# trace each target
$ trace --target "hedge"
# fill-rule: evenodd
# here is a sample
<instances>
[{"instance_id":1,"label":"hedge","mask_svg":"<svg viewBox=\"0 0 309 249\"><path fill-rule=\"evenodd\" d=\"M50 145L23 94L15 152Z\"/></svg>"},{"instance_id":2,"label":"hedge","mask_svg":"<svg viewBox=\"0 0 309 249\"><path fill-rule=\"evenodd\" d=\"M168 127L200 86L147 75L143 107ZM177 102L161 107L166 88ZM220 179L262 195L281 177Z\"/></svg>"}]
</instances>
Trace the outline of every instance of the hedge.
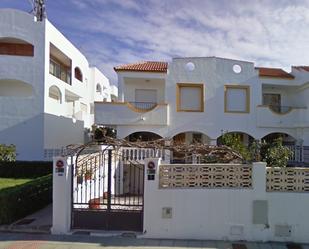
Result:
<instances>
[{"instance_id":1,"label":"hedge","mask_svg":"<svg viewBox=\"0 0 309 249\"><path fill-rule=\"evenodd\" d=\"M53 167L52 162L30 161L16 161L14 162L0 162L0 178L35 178L47 175L52 173Z\"/></svg>"},{"instance_id":2,"label":"hedge","mask_svg":"<svg viewBox=\"0 0 309 249\"><path fill-rule=\"evenodd\" d=\"M33 180L24 184L4 189L0 191L0 224L9 224L19 219L31 214L36 211L39 210L52 202L52 174L46 176L40 177Z\"/></svg>"}]
</instances>

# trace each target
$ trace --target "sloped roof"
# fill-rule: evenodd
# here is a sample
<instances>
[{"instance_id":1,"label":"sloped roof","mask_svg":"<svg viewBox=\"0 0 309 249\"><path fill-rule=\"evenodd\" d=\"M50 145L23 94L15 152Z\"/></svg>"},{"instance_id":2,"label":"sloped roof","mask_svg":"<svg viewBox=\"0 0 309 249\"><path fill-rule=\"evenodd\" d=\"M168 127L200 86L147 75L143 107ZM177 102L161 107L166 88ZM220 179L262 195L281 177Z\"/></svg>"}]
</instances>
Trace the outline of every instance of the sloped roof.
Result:
<instances>
[{"instance_id":1,"label":"sloped roof","mask_svg":"<svg viewBox=\"0 0 309 249\"><path fill-rule=\"evenodd\" d=\"M271 68L261 67L257 67L255 68L259 70L259 76L262 77L266 77L281 78L294 79L294 76L279 68Z\"/></svg>"},{"instance_id":2,"label":"sloped roof","mask_svg":"<svg viewBox=\"0 0 309 249\"><path fill-rule=\"evenodd\" d=\"M292 67L298 70L303 70L309 72L309 66L294 66Z\"/></svg>"},{"instance_id":3,"label":"sloped roof","mask_svg":"<svg viewBox=\"0 0 309 249\"><path fill-rule=\"evenodd\" d=\"M120 71L129 71L148 72L156 72L165 73L167 72L168 64L167 62L157 61L145 61L141 62L134 63L128 64L126 64L114 67L115 72Z\"/></svg>"}]
</instances>

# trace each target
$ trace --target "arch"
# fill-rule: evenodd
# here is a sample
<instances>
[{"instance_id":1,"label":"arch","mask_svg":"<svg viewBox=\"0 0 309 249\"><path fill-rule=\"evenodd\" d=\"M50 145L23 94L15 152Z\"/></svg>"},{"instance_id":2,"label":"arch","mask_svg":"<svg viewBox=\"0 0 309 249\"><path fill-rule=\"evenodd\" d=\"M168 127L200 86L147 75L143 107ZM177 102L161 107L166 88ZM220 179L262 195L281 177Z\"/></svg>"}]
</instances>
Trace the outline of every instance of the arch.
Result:
<instances>
[{"instance_id":1,"label":"arch","mask_svg":"<svg viewBox=\"0 0 309 249\"><path fill-rule=\"evenodd\" d=\"M97 83L96 88L96 92L100 94L102 94L102 88L100 84L101 83Z\"/></svg>"},{"instance_id":2,"label":"arch","mask_svg":"<svg viewBox=\"0 0 309 249\"><path fill-rule=\"evenodd\" d=\"M225 134L232 134L239 135L240 140L242 141L244 145L249 146L255 139L254 137L249 134L245 132L239 131L229 131L227 132L226 132L218 137L217 138L217 145L222 145L222 136Z\"/></svg>"},{"instance_id":3,"label":"arch","mask_svg":"<svg viewBox=\"0 0 309 249\"><path fill-rule=\"evenodd\" d=\"M210 144L211 142L211 138L206 134L202 132L198 131L187 131L183 132L180 132L176 134L172 137L174 143L183 143L190 144L199 143Z\"/></svg>"},{"instance_id":4,"label":"arch","mask_svg":"<svg viewBox=\"0 0 309 249\"><path fill-rule=\"evenodd\" d=\"M81 69L79 67L75 67L74 72L74 74L75 78L82 82L83 82L83 75Z\"/></svg>"},{"instance_id":5,"label":"arch","mask_svg":"<svg viewBox=\"0 0 309 249\"><path fill-rule=\"evenodd\" d=\"M281 137L284 145L295 145L297 139L291 135L285 132L274 132L270 133L261 138L262 142L263 140L267 142L272 142L276 139Z\"/></svg>"},{"instance_id":6,"label":"arch","mask_svg":"<svg viewBox=\"0 0 309 249\"><path fill-rule=\"evenodd\" d=\"M60 90L57 86L54 85L50 87L49 90L49 98L53 99L55 101L60 104L62 103L62 94Z\"/></svg>"},{"instance_id":7,"label":"arch","mask_svg":"<svg viewBox=\"0 0 309 249\"><path fill-rule=\"evenodd\" d=\"M1 38L0 39L0 55L5 55L24 56L29 56L33 57L34 55L34 45L24 40L12 37L3 37Z\"/></svg>"},{"instance_id":8,"label":"arch","mask_svg":"<svg viewBox=\"0 0 309 249\"><path fill-rule=\"evenodd\" d=\"M156 133L147 131L139 131L129 134L125 139L132 142L141 141L153 141L159 139L163 138L162 137Z\"/></svg>"},{"instance_id":9,"label":"arch","mask_svg":"<svg viewBox=\"0 0 309 249\"><path fill-rule=\"evenodd\" d=\"M1 79L0 82L0 96L17 97L30 97L34 95L34 91L33 86L28 83L19 80L9 79Z\"/></svg>"}]
</instances>

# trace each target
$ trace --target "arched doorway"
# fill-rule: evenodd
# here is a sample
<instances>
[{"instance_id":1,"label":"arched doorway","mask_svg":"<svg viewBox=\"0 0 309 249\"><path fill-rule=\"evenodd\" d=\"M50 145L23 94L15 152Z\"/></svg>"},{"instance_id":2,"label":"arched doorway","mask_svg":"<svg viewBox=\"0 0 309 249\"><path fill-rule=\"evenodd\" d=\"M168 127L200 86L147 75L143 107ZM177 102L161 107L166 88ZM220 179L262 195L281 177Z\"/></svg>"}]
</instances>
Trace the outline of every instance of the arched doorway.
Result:
<instances>
[{"instance_id":1,"label":"arched doorway","mask_svg":"<svg viewBox=\"0 0 309 249\"><path fill-rule=\"evenodd\" d=\"M225 134L229 134L234 136L238 138L244 145L248 147L252 144L255 139L255 138L248 134L244 132L226 132L217 138L217 145L221 145L225 142L223 142L223 137Z\"/></svg>"},{"instance_id":2,"label":"arched doorway","mask_svg":"<svg viewBox=\"0 0 309 249\"><path fill-rule=\"evenodd\" d=\"M194 131L185 131L187 132L182 132L177 134L173 136L172 140L174 145L184 144L188 145L193 144L210 144L211 139L210 138L210 137L203 133ZM195 160L195 156L193 154L180 152L175 152L174 150L171 155L171 162L174 163L191 163Z\"/></svg>"},{"instance_id":3,"label":"arched doorway","mask_svg":"<svg viewBox=\"0 0 309 249\"><path fill-rule=\"evenodd\" d=\"M275 133L271 133L263 137L261 140L267 142L267 143L271 143L273 142L277 139L281 138L282 140L282 144L286 146L294 146L296 143L296 139L292 136L286 133L274 132Z\"/></svg>"},{"instance_id":4,"label":"arched doorway","mask_svg":"<svg viewBox=\"0 0 309 249\"><path fill-rule=\"evenodd\" d=\"M194 131L189 131L185 132L182 132L177 134L173 136L173 143L180 144L193 144L197 143L210 144L211 139L210 138L210 137L203 133Z\"/></svg>"},{"instance_id":5,"label":"arched doorway","mask_svg":"<svg viewBox=\"0 0 309 249\"><path fill-rule=\"evenodd\" d=\"M140 131L141 132L136 132L132 133L125 138L127 140L131 142L146 141L152 141L157 140L162 138L161 136L157 134L152 132Z\"/></svg>"}]
</instances>

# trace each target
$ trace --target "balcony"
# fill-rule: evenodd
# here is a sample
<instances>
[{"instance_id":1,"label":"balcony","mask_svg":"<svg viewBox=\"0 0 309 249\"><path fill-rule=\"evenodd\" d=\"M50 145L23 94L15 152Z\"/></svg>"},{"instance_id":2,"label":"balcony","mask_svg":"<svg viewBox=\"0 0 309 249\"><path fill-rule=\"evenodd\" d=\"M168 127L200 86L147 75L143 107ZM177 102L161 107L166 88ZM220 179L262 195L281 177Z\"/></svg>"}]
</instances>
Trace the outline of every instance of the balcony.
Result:
<instances>
[{"instance_id":1,"label":"balcony","mask_svg":"<svg viewBox=\"0 0 309 249\"><path fill-rule=\"evenodd\" d=\"M144 102L95 102L95 123L99 125L168 125L168 105L163 103L163 104Z\"/></svg>"},{"instance_id":2,"label":"balcony","mask_svg":"<svg viewBox=\"0 0 309 249\"><path fill-rule=\"evenodd\" d=\"M286 128L309 127L309 123L307 117L307 107L279 106L258 105L257 108L257 126L260 127Z\"/></svg>"}]
</instances>

